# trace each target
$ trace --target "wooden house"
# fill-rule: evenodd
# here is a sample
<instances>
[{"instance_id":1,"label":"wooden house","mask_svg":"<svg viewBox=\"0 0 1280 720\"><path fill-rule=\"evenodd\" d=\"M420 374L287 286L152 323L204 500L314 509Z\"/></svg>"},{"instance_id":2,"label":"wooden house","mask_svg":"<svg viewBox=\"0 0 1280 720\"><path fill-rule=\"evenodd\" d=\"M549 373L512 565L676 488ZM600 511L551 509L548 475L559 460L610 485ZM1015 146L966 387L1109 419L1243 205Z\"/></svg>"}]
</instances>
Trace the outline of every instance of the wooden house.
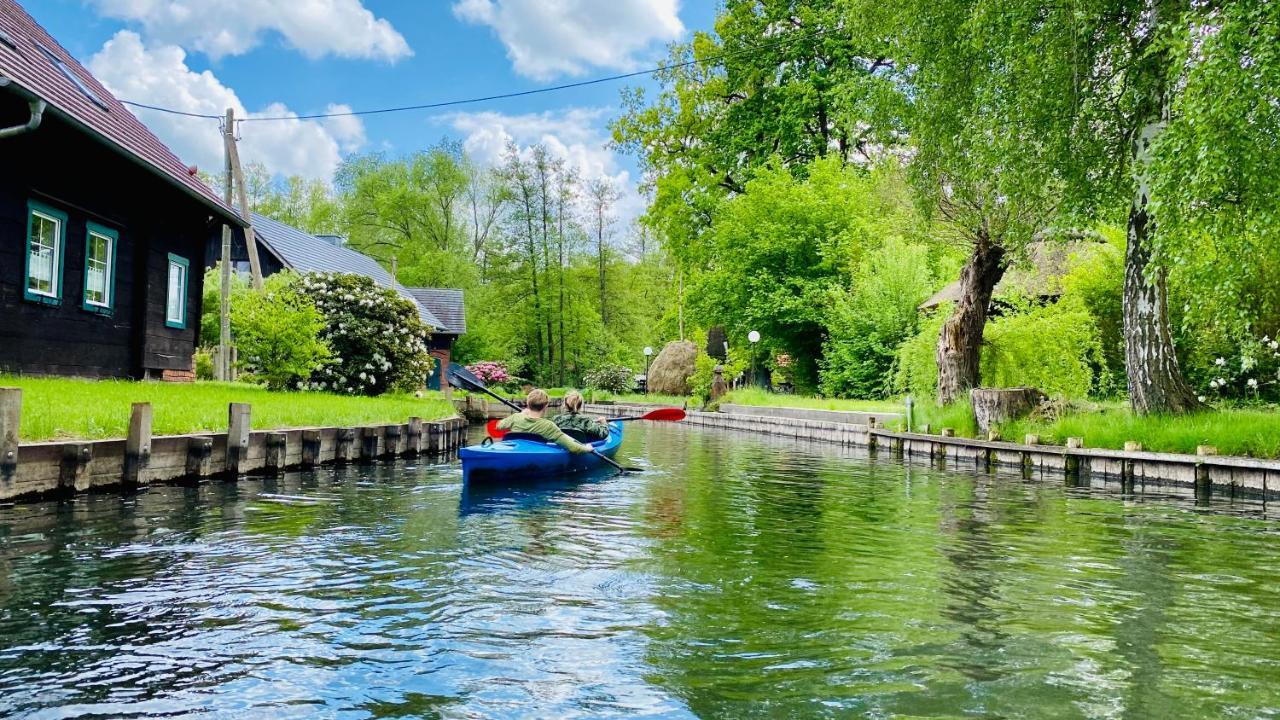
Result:
<instances>
[{"instance_id":1,"label":"wooden house","mask_svg":"<svg viewBox=\"0 0 1280 720\"><path fill-rule=\"evenodd\" d=\"M337 272L368 277L381 286L393 289L404 298L415 303L420 319L431 329L430 353L439 361L428 385L434 389L440 389L440 374L447 370L455 340L466 331L462 289L406 288L373 258L348 247L340 235L313 235L255 212L251 216L257 242L259 260L263 276L267 277L284 269L305 273ZM233 240L231 261L236 272L245 277L249 272L249 263L243 233L237 232ZM218 263L221 251L221 238L209 240L206 250L206 266L212 268Z\"/></svg>"},{"instance_id":2,"label":"wooden house","mask_svg":"<svg viewBox=\"0 0 1280 720\"><path fill-rule=\"evenodd\" d=\"M0 1L0 372L127 378L193 379L192 359L198 333L202 290L201 262L206 242L227 223L242 227L245 223L153 134L13 0Z\"/></svg>"}]
</instances>

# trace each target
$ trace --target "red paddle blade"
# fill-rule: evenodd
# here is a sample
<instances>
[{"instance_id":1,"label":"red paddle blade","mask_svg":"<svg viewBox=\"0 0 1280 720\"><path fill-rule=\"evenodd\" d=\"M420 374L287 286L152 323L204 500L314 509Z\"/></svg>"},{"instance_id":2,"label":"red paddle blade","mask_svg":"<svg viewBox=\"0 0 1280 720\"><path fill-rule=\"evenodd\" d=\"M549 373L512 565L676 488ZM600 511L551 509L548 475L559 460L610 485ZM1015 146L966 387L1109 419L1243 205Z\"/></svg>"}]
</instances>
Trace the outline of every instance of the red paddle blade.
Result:
<instances>
[{"instance_id":1,"label":"red paddle blade","mask_svg":"<svg viewBox=\"0 0 1280 720\"><path fill-rule=\"evenodd\" d=\"M486 426L487 433L491 438L498 439L502 439L508 432L507 430L499 429L498 426L499 420L493 419L488 422Z\"/></svg>"},{"instance_id":2,"label":"red paddle blade","mask_svg":"<svg viewBox=\"0 0 1280 720\"><path fill-rule=\"evenodd\" d=\"M674 422L683 420L686 416L686 412L682 409L678 408L662 408L650 412L640 417L641 420L656 421L665 421Z\"/></svg>"}]
</instances>

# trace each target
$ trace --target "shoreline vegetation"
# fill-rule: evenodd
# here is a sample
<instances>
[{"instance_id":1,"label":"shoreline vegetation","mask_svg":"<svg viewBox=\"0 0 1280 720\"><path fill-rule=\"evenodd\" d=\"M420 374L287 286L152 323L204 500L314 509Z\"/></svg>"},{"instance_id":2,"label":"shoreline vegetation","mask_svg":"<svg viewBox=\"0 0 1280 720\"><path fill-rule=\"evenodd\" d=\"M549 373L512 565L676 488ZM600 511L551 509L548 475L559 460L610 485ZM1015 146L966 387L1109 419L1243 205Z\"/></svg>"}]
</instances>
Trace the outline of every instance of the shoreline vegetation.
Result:
<instances>
[{"instance_id":1,"label":"shoreline vegetation","mask_svg":"<svg viewBox=\"0 0 1280 720\"><path fill-rule=\"evenodd\" d=\"M333 425L354 426L403 422L413 416L428 421L456 416L453 406L438 392L426 392L421 399L409 394L390 394L374 397L340 395L317 392L272 392L258 386L241 383L198 382L193 384L33 377L0 375L0 387L22 388L21 441L26 442L81 439L90 441L126 437L132 402L150 402L153 407L153 432L156 436L226 431L229 403L249 403L252 407L252 430L271 430Z\"/></svg>"}]
</instances>

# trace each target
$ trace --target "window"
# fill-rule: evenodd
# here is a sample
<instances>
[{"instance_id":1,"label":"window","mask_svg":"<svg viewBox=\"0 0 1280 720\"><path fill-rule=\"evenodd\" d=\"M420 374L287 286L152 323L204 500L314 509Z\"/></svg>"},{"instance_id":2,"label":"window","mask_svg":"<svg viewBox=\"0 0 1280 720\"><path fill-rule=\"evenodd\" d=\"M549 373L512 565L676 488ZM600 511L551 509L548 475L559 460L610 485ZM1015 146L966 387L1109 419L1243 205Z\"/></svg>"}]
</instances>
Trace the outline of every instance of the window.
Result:
<instances>
[{"instance_id":1,"label":"window","mask_svg":"<svg viewBox=\"0 0 1280 720\"><path fill-rule=\"evenodd\" d=\"M93 312L108 313L113 309L114 299L115 260L119 235L114 231L92 223L88 223L85 256L85 279L83 308Z\"/></svg>"},{"instance_id":2,"label":"window","mask_svg":"<svg viewBox=\"0 0 1280 720\"><path fill-rule=\"evenodd\" d=\"M103 110L108 110L108 106L66 63L47 47L37 42L37 46L51 63L55 65L67 79L73 83L85 97Z\"/></svg>"},{"instance_id":3,"label":"window","mask_svg":"<svg viewBox=\"0 0 1280 720\"><path fill-rule=\"evenodd\" d=\"M28 201L28 228L26 262L26 282L24 288L24 297L32 301L55 305L60 303L64 241L67 215L35 201Z\"/></svg>"},{"instance_id":4,"label":"window","mask_svg":"<svg viewBox=\"0 0 1280 720\"><path fill-rule=\"evenodd\" d=\"M167 327L182 329L186 327L187 288L189 267L189 262L180 256L168 254L168 276L165 323Z\"/></svg>"}]
</instances>

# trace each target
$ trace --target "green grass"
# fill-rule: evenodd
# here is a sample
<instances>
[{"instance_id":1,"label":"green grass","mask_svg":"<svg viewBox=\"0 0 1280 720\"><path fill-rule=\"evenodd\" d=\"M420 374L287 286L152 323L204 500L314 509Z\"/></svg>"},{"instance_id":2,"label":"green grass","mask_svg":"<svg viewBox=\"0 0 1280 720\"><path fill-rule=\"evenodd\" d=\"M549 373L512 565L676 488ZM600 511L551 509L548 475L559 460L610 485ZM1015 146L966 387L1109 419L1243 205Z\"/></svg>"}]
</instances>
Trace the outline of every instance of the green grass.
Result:
<instances>
[{"instance_id":1,"label":"green grass","mask_svg":"<svg viewBox=\"0 0 1280 720\"><path fill-rule=\"evenodd\" d=\"M353 426L404 422L414 415L430 421L455 415L453 407L438 393L427 393L422 399L407 395L389 395L371 398L343 396L315 392L277 393L247 384L201 382L192 384L0 376L0 387L20 387L23 391L21 438L27 441L63 439L100 439L125 437L133 402L153 403L153 434L160 435L226 431L229 403L240 402L252 404L252 428L261 430L316 426Z\"/></svg>"},{"instance_id":2,"label":"green grass","mask_svg":"<svg viewBox=\"0 0 1280 720\"><path fill-rule=\"evenodd\" d=\"M1026 420L1004 423L999 430L1008 439L1020 439L1029 433L1039 434L1043 443L1064 444L1067 437L1082 437L1086 447L1122 449L1126 441L1140 441L1146 451L1194 454L1198 445L1215 446L1221 454L1262 458L1280 458L1280 411L1260 409L1227 409L1210 411L1184 416L1135 416L1125 407L1112 407L1093 412L1068 414L1051 423L1038 423Z\"/></svg>"},{"instance_id":3,"label":"green grass","mask_svg":"<svg viewBox=\"0 0 1280 720\"><path fill-rule=\"evenodd\" d=\"M592 396L594 401L607 401L622 404L658 404L667 406L684 407L687 402L691 408L699 404L691 397L657 394L612 394L596 391Z\"/></svg>"},{"instance_id":4,"label":"green grass","mask_svg":"<svg viewBox=\"0 0 1280 720\"><path fill-rule=\"evenodd\" d=\"M797 395L770 393L760 388L745 388L732 391L721 399L720 403L775 407L786 407L822 410L902 413L904 408L900 400L853 400L822 398Z\"/></svg>"},{"instance_id":5,"label":"green grass","mask_svg":"<svg viewBox=\"0 0 1280 720\"><path fill-rule=\"evenodd\" d=\"M915 402L913 413L913 430L920 431L928 424L931 433L937 434L944 428L954 429L957 435L963 437L977 437L978 429L969 401L965 399L944 407L939 407L932 398L921 398Z\"/></svg>"}]
</instances>

